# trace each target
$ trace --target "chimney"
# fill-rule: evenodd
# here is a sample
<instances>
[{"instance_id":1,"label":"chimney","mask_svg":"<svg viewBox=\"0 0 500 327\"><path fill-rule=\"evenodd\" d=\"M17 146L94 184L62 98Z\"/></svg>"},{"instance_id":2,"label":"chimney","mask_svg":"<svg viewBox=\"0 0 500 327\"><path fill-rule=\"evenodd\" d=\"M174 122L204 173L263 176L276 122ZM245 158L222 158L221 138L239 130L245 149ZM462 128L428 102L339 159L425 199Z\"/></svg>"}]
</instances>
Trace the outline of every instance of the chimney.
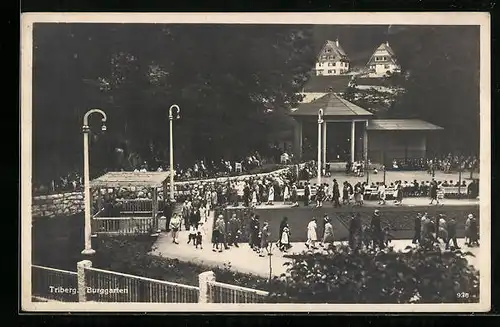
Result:
<instances>
[{"instance_id":1,"label":"chimney","mask_svg":"<svg viewBox=\"0 0 500 327\"><path fill-rule=\"evenodd\" d=\"M338 37L335 42L337 47L339 46L339 42Z\"/></svg>"}]
</instances>

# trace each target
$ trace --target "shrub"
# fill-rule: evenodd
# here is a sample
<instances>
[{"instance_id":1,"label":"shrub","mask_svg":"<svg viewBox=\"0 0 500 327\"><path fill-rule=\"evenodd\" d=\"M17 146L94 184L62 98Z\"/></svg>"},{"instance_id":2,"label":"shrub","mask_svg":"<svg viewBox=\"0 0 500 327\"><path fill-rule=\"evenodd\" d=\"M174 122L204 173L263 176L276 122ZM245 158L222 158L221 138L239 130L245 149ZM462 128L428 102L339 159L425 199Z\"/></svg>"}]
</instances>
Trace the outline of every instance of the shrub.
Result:
<instances>
[{"instance_id":1,"label":"shrub","mask_svg":"<svg viewBox=\"0 0 500 327\"><path fill-rule=\"evenodd\" d=\"M325 254L305 253L293 256L286 273L279 278L275 278L270 287L270 301L275 302L312 303L438 303L479 302L479 272L467 263L465 256L473 254L458 251L452 252L435 249L428 251L419 248L396 252L391 249L378 252L367 251L353 252L347 247L341 246Z\"/></svg>"}]
</instances>

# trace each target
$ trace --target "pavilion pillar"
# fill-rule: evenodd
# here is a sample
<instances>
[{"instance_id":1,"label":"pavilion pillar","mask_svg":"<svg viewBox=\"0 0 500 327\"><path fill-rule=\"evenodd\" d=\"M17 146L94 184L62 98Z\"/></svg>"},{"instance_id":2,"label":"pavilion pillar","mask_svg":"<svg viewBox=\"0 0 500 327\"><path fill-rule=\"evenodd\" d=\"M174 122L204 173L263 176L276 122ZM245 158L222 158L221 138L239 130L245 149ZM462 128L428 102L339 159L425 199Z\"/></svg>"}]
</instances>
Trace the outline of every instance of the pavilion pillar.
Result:
<instances>
[{"instance_id":1,"label":"pavilion pillar","mask_svg":"<svg viewBox=\"0 0 500 327\"><path fill-rule=\"evenodd\" d=\"M297 123L294 130L294 155L297 160L301 159L302 158L302 154L303 134L303 124L302 120L298 119L296 121Z\"/></svg>"},{"instance_id":2,"label":"pavilion pillar","mask_svg":"<svg viewBox=\"0 0 500 327\"><path fill-rule=\"evenodd\" d=\"M326 174L327 153L327 121L324 121L323 126L323 138L322 136L323 142L323 166Z\"/></svg>"},{"instance_id":3,"label":"pavilion pillar","mask_svg":"<svg viewBox=\"0 0 500 327\"><path fill-rule=\"evenodd\" d=\"M154 188L153 186L151 190L152 192L152 227L151 225L152 232L152 236L158 236L159 232L158 215L158 190L156 186Z\"/></svg>"},{"instance_id":4,"label":"pavilion pillar","mask_svg":"<svg viewBox=\"0 0 500 327\"><path fill-rule=\"evenodd\" d=\"M355 121L352 121L351 124L351 136L350 140L351 144L351 153L350 157L352 163L353 162L355 161Z\"/></svg>"},{"instance_id":5,"label":"pavilion pillar","mask_svg":"<svg viewBox=\"0 0 500 327\"><path fill-rule=\"evenodd\" d=\"M368 126L368 119L365 123L363 137L363 156L365 164L365 167L368 168L368 134L367 130Z\"/></svg>"}]
</instances>

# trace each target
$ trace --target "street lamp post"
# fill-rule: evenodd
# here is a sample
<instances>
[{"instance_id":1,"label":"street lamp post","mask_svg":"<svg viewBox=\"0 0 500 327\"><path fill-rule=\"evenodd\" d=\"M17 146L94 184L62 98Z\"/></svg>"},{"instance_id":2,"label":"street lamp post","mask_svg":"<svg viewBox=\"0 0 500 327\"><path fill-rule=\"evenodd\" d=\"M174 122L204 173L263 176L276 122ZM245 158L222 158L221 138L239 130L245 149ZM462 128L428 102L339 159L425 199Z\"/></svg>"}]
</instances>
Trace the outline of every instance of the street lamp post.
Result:
<instances>
[{"instance_id":1,"label":"street lamp post","mask_svg":"<svg viewBox=\"0 0 500 327\"><path fill-rule=\"evenodd\" d=\"M386 180L386 169L385 165L382 166L383 172L383 183L385 186Z\"/></svg>"},{"instance_id":2,"label":"street lamp post","mask_svg":"<svg viewBox=\"0 0 500 327\"><path fill-rule=\"evenodd\" d=\"M171 203L175 202L174 191L174 157L173 150L174 152L173 145L173 120L175 119L179 119L180 117L180 109L178 105L174 104L169 109L170 132L170 187L170 199ZM173 111L175 108L176 112L175 117Z\"/></svg>"},{"instance_id":3,"label":"street lamp post","mask_svg":"<svg viewBox=\"0 0 500 327\"><path fill-rule=\"evenodd\" d=\"M272 252L273 243L271 242L269 242L268 247L267 245L266 249L268 253L269 261L269 283L271 283L272 277L272 257L273 253Z\"/></svg>"},{"instance_id":4,"label":"street lamp post","mask_svg":"<svg viewBox=\"0 0 500 327\"><path fill-rule=\"evenodd\" d=\"M319 109L318 112L318 146L317 171L317 186L320 187L321 183L321 175L322 171L321 170L322 166L321 149L322 130L323 118L323 109Z\"/></svg>"},{"instance_id":5,"label":"street lamp post","mask_svg":"<svg viewBox=\"0 0 500 327\"><path fill-rule=\"evenodd\" d=\"M458 190L458 197L460 200L461 196L461 192L462 176L463 166L464 165L460 164L459 169L459 173Z\"/></svg>"},{"instance_id":6,"label":"street lamp post","mask_svg":"<svg viewBox=\"0 0 500 327\"><path fill-rule=\"evenodd\" d=\"M92 249L91 238L91 207L90 203L89 158L89 134L90 130L88 122L88 118L91 114L95 113L99 113L102 117L102 130L106 132L106 127L105 122L107 121L107 117L105 112L99 109L91 109L84 115L83 120L83 125L82 129L84 138L84 206L85 224L84 228L85 240L85 248L81 253L85 255L91 255L95 253L95 249Z\"/></svg>"}]
</instances>

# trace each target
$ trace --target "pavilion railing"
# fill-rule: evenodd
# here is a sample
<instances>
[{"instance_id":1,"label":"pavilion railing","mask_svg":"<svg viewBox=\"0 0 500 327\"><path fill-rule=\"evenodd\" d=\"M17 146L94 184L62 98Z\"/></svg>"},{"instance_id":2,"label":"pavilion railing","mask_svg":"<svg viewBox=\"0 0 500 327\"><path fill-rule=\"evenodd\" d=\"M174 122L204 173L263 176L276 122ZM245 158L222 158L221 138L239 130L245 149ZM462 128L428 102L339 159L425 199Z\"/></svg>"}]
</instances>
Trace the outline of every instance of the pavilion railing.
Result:
<instances>
[{"instance_id":1,"label":"pavilion railing","mask_svg":"<svg viewBox=\"0 0 500 327\"><path fill-rule=\"evenodd\" d=\"M92 230L93 234L120 235L136 235L153 233L156 223L157 218L149 217L92 217Z\"/></svg>"}]
</instances>

